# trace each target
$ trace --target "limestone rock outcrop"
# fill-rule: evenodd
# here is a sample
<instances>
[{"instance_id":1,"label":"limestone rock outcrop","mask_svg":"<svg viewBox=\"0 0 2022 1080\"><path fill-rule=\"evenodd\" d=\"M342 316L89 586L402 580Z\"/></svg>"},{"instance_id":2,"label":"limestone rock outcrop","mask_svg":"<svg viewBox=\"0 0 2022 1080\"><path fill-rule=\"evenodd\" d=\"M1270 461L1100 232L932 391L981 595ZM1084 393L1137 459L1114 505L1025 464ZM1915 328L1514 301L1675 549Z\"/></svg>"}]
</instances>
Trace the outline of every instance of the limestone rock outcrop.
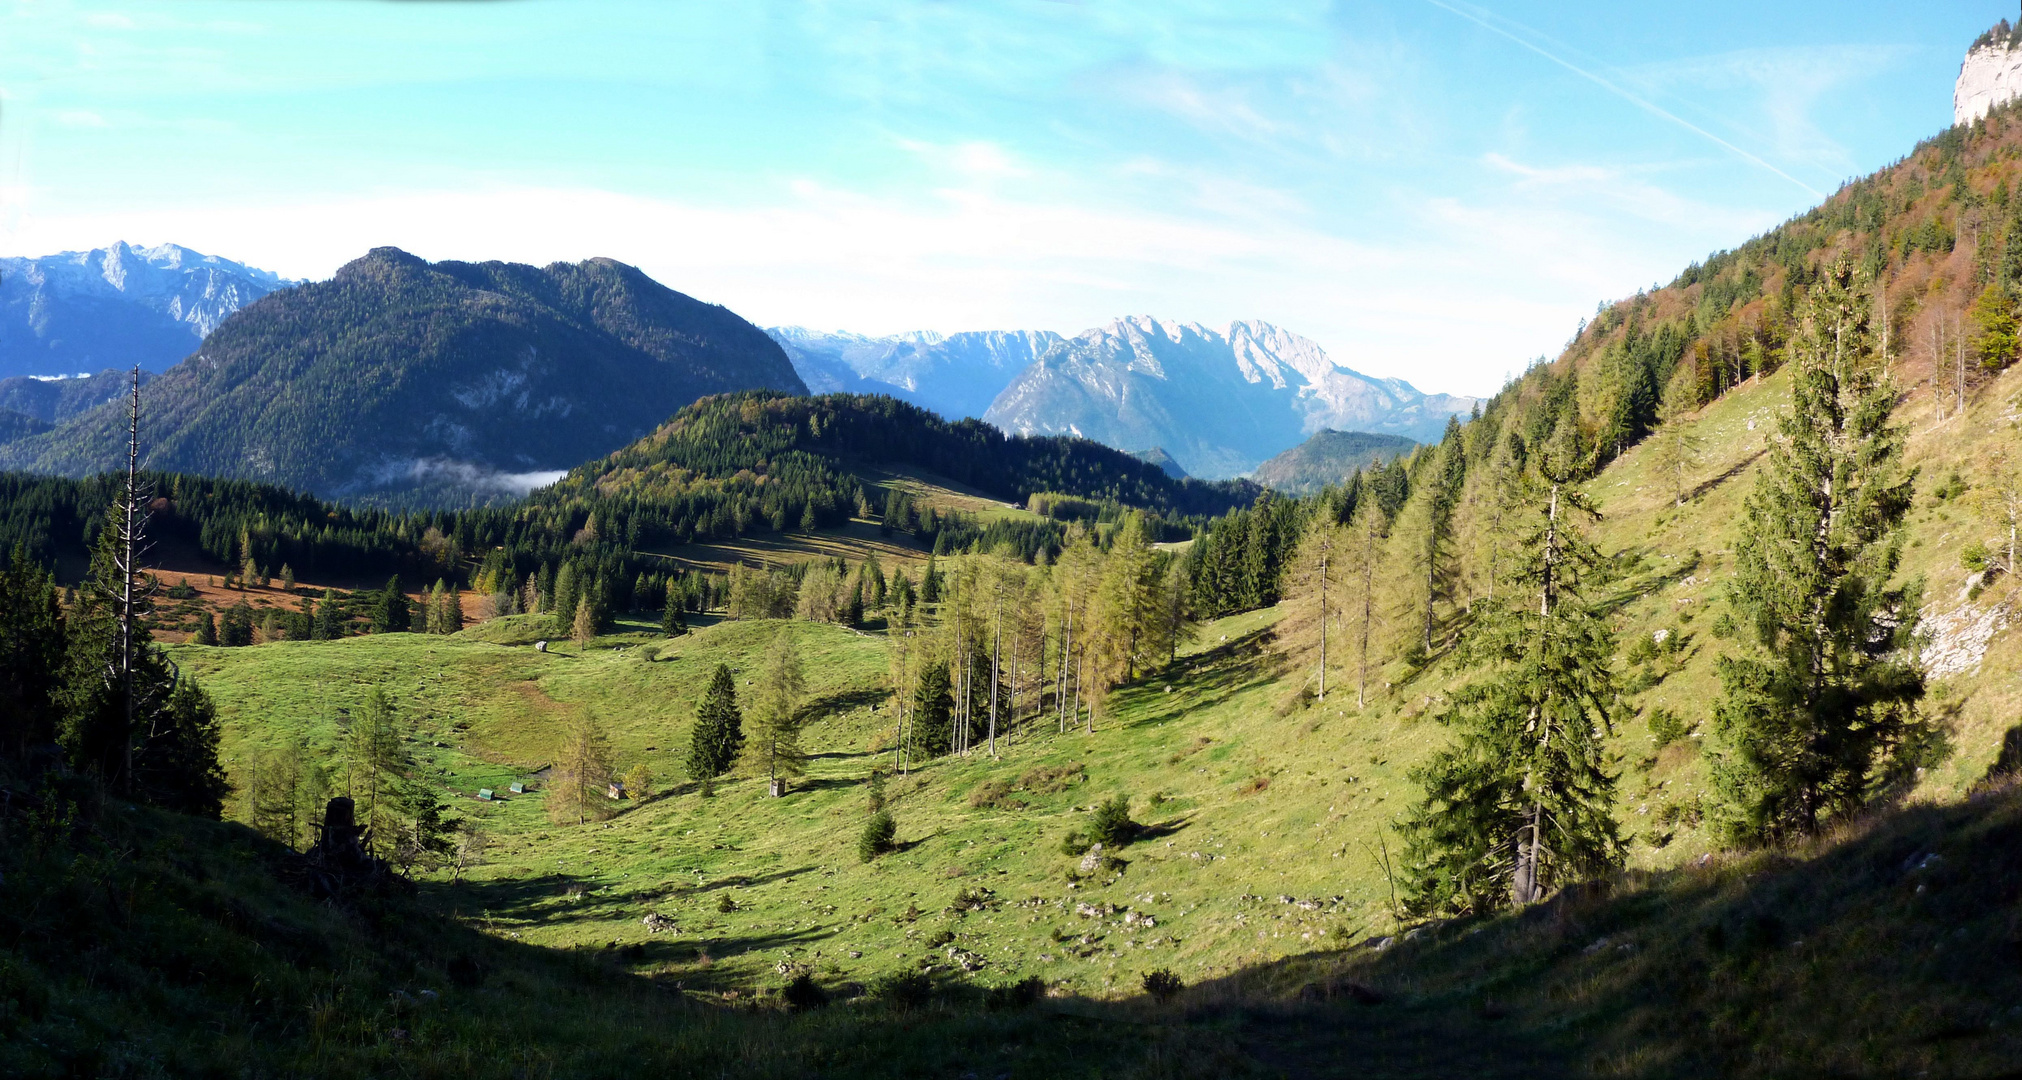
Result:
<instances>
[{"instance_id":1,"label":"limestone rock outcrop","mask_svg":"<svg viewBox=\"0 0 2022 1080\"><path fill-rule=\"evenodd\" d=\"M2004 19L1977 40L1967 53L1955 88L1954 107L1954 124L1969 124L1986 116L1992 109L2022 96L2022 27L2013 27Z\"/></svg>"}]
</instances>

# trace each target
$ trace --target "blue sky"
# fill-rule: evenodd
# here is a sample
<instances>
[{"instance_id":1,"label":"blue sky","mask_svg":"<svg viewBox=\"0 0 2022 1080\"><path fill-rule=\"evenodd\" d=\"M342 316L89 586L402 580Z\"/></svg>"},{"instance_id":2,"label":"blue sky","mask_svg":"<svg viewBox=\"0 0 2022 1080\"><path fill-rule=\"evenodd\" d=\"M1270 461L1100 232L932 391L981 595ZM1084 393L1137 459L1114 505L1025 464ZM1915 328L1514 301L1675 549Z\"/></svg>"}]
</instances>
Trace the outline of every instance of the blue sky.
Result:
<instances>
[{"instance_id":1,"label":"blue sky","mask_svg":"<svg viewBox=\"0 0 2022 1080\"><path fill-rule=\"evenodd\" d=\"M0 255L170 241L299 277L324 277L372 245L395 244L427 257L543 262L608 254L758 322L867 332L1026 328L1074 332L1129 313L1216 324L1259 317L1318 340L1339 362L1441 391L1487 392L1533 357L1557 351L1583 315L1810 206L1842 180L1883 166L1950 122L1951 88L1966 44L2011 7L1985 2L1585 2L1089 0L819 2L234 0L133 3L0 0Z\"/></svg>"}]
</instances>

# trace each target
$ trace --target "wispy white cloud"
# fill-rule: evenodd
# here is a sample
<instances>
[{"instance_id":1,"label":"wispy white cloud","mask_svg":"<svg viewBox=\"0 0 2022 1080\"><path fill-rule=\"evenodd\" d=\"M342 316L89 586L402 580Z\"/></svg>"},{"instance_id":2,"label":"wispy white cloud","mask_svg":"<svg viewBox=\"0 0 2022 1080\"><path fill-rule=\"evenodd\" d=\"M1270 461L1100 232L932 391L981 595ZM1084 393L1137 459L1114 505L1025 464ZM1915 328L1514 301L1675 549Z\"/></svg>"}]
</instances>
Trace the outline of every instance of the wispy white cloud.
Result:
<instances>
[{"instance_id":1,"label":"wispy white cloud","mask_svg":"<svg viewBox=\"0 0 2022 1080\"><path fill-rule=\"evenodd\" d=\"M1624 78L1650 93L1697 100L1701 111L1716 102L1724 122L1771 146L1777 158L1803 163L1839 176L1858 168L1850 150L1822 130L1818 116L1836 93L1876 78L1914 52L1904 45L1846 45L1832 44L1749 49L1634 66L1623 72Z\"/></svg>"},{"instance_id":2,"label":"wispy white cloud","mask_svg":"<svg viewBox=\"0 0 2022 1080\"><path fill-rule=\"evenodd\" d=\"M1461 2L1449 3L1444 0L1423 0L1428 4L1449 12L1507 40L1584 79L1644 111L1668 121L1793 184L1815 197L1822 198L1823 192L1762 157L1650 100L1633 92L1594 69L1577 63L1539 42L1545 38L1534 30L1478 6Z\"/></svg>"}]
</instances>

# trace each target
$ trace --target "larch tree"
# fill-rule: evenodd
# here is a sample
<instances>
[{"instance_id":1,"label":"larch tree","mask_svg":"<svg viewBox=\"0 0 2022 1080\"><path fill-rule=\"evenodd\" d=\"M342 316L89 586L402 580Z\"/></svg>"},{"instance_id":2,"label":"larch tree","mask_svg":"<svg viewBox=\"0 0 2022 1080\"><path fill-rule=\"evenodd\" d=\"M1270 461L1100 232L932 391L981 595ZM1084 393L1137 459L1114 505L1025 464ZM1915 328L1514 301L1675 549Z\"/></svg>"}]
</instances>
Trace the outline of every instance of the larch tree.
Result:
<instances>
[{"instance_id":1,"label":"larch tree","mask_svg":"<svg viewBox=\"0 0 2022 1080\"><path fill-rule=\"evenodd\" d=\"M798 710L805 691L805 679L800 655L789 631L781 630L774 636L767 649L753 703L753 729L744 749L747 766L768 776L768 793L775 798L785 795L787 782L805 773L805 754L800 746Z\"/></svg>"},{"instance_id":2,"label":"larch tree","mask_svg":"<svg viewBox=\"0 0 2022 1080\"><path fill-rule=\"evenodd\" d=\"M1728 598L1755 647L1719 664L1724 693L1714 717L1725 751L1715 760L1714 779L1723 797L1723 831L1738 842L1771 843L1816 833L1825 822L1853 811L1912 766L1928 728L1918 712L1925 681L1914 651L1918 605L1915 587L1893 583L1900 555L1901 524L1911 504L1911 477L1902 466L1903 431L1889 421L1897 391L1870 343L1869 300L1843 258L1810 290L1792 347L1792 402L1749 499Z\"/></svg>"},{"instance_id":3,"label":"larch tree","mask_svg":"<svg viewBox=\"0 0 2022 1080\"><path fill-rule=\"evenodd\" d=\"M1675 505L1682 507L1687 502L1686 480L1699 463L1704 442L1687 418L1694 409L1692 384L1686 379L1675 379L1667 386L1658 413L1660 424L1652 440L1652 460L1655 470L1672 493Z\"/></svg>"},{"instance_id":4,"label":"larch tree","mask_svg":"<svg viewBox=\"0 0 2022 1080\"><path fill-rule=\"evenodd\" d=\"M1380 631L1380 575L1385 556L1389 522L1378 499L1366 498L1358 501L1349 523L1341 555L1344 562L1342 582L1351 590L1344 609L1352 636L1357 668L1357 707L1366 707L1370 674L1370 648Z\"/></svg>"},{"instance_id":5,"label":"larch tree","mask_svg":"<svg viewBox=\"0 0 2022 1080\"><path fill-rule=\"evenodd\" d=\"M389 850L399 837L400 825L394 793L402 772L402 757L395 708L383 689L374 687L363 706L352 719L347 733L345 762L347 793L358 807L358 821L371 830L369 843L375 851Z\"/></svg>"},{"instance_id":6,"label":"larch tree","mask_svg":"<svg viewBox=\"0 0 2022 1080\"><path fill-rule=\"evenodd\" d=\"M1345 604L1349 601L1348 564L1343 553L1352 546L1352 536L1323 510L1307 527L1284 578L1283 616L1277 635L1293 662L1310 669L1311 675L1299 683L1299 693L1311 686L1318 700L1326 700L1331 666L1339 663L1342 655L1341 627Z\"/></svg>"},{"instance_id":7,"label":"larch tree","mask_svg":"<svg viewBox=\"0 0 2022 1080\"><path fill-rule=\"evenodd\" d=\"M613 777L613 761L609 744L601 726L593 714L585 710L573 714L564 730L563 739L556 756L546 807L550 819L558 823L573 821L580 825L604 817L608 798L607 791Z\"/></svg>"},{"instance_id":8,"label":"larch tree","mask_svg":"<svg viewBox=\"0 0 2022 1080\"><path fill-rule=\"evenodd\" d=\"M1580 596L1581 579L1598 559L1570 518L1586 508L1574 488L1552 481L1534 505L1524 561L1509 598L1480 604L1462 656L1480 676L1457 692L1437 719L1458 733L1457 742L1412 773L1425 795L1405 819L1407 907L1418 914L1469 913L1537 902L1556 887L1620 867L1624 851L1612 813L1615 791L1602 741L1615 703L1612 632Z\"/></svg>"}]
</instances>

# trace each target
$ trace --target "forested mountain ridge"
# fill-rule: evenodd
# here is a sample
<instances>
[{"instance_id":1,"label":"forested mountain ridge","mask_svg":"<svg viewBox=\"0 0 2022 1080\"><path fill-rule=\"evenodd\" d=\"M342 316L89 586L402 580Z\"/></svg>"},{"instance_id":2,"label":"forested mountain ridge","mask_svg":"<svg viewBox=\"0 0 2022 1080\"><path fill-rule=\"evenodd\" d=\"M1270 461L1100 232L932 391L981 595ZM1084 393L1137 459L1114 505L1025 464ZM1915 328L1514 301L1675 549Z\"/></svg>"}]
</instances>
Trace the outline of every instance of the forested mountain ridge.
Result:
<instances>
[{"instance_id":1,"label":"forested mountain ridge","mask_svg":"<svg viewBox=\"0 0 2022 1080\"><path fill-rule=\"evenodd\" d=\"M762 386L798 393L805 389L782 352L763 332L728 311L667 289L630 267L606 259L538 268L516 264L429 263L394 249L380 248L344 267L330 280L272 294L222 324L196 353L142 391L151 468L259 480L334 498L454 504L519 492L650 431L682 406L706 394ZM123 412L116 406L76 417L52 432L11 444L0 457L8 468L82 476L111 466L123 445Z\"/></svg>"},{"instance_id":2,"label":"forested mountain ridge","mask_svg":"<svg viewBox=\"0 0 2022 1080\"><path fill-rule=\"evenodd\" d=\"M761 391L709 398L687 408L638 443L578 467L533 500L544 505L597 495L668 501L716 492L750 498L749 507L724 506L724 515L734 519L771 518L779 529L798 523L806 513L817 526L847 519L869 495L850 470L857 464L923 469L1020 504L1034 493L1048 492L1117 503L1174 516L1213 516L1251 502L1259 490L1246 482L1210 482L1174 478L1158 465L1082 438L1010 436L974 418L953 422L891 397L837 394L803 399Z\"/></svg>"},{"instance_id":3,"label":"forested mountain ridge","mask_svg":"<svg viewBox=\"0 0 2022 1080\"><path fill-rule=\"evenodd\" d=\"M1274 490L1296 495L1313 495L1329 485L1339 486L1365 467L1405 455L1419 444L1403 436L1325 429L1314 434L1306 441L1264 462L1251 476L1255 481Z\"/></svg>"}]
</instances>

